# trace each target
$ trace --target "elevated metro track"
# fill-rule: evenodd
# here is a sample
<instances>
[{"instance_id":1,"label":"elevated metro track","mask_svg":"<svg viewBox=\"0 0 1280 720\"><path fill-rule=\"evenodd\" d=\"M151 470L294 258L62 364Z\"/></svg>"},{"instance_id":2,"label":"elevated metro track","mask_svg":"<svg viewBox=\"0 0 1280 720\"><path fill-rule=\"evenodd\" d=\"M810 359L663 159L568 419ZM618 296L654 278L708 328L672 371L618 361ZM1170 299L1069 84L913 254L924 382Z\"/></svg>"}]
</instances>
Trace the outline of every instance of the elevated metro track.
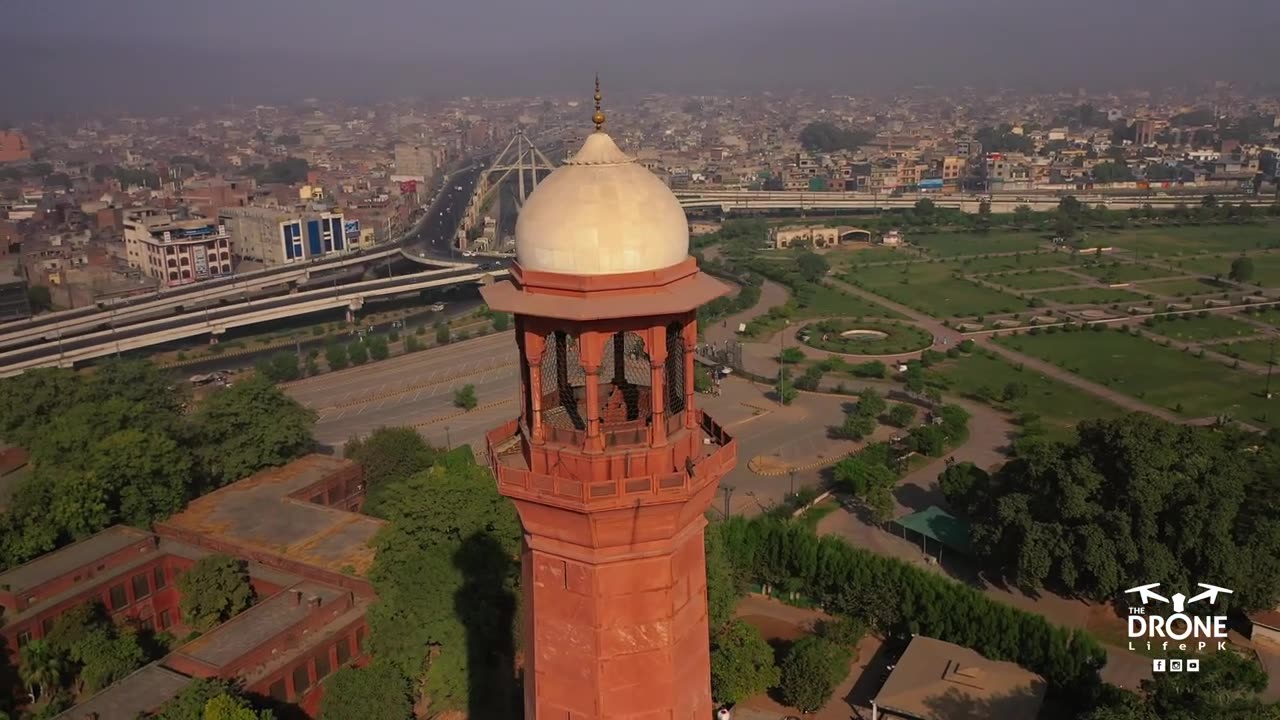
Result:
<instances>
[{"instance_id":1,"label":"elevated metro track","mask_svg":"<svg viewBox=\"0 0 1280 720\"><path fill-rule=\"evenodd\" d=\"M468 265L458 269L438 270L329 288L294 293L286 296L247 301L233 306L212 308L186 315L144 321L126 327L94 332L76 338L46 342L39 345L0 353L0 377L8 377L36 367L70 367L79 362L206 334L216 336L232 328L338 308L359 309L366 299L407 294L432 288L469 283L485 283L508 274L506 268L480 272L475 266Z\"/></svg>"},{"instance_id":2,"label":"elevated metro track","mask_svg":"<svg viewBox=\"0 0 1280 720\"><path fill-rule=\"evenodd\" d=\"M904 209L913 207L918 200L927 199L940 207L955 208L975 214L987 196L979 194L952 195L932 193L908 194L896 197L864 193L818 192L786 192L711 190L701 191L679 190L675 192L685 210L718 210L724 213L768 212L789 210ZM1173 207L1179 204L1197 205L1201 196L1136 194L1130 195L1074 194L1077 200L1091 206L1101 204L1111 209L1141 208L1147 205L1154 207ZM1037 211L1057 209L1062 195L1029 194L1023 195L990 195L991 211L997 213L1009 213L1019 206L1026 205ZM1266 202L1254 196L1214 193L1221 200Z\"/></svg>"}]
</instances>

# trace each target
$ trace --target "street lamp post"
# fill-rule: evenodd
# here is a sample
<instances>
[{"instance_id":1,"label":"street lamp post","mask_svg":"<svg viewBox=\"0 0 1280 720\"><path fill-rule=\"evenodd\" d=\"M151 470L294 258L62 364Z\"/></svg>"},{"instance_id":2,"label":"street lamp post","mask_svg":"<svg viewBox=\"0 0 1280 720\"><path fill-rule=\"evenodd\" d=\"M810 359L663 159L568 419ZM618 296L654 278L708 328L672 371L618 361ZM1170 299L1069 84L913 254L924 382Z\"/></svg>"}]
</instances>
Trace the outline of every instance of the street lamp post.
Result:
<instances>
[{"instance_id":1,"label":"street lamp post","mask_svg":"<svg viewBox=\"0 0 1280 720\"><path fill-rule=\"evenodd\" d=\"M796 481L796 470L792 468L789 472L790 478L790 495L793 499L796 494L795 479Z\"/></svg>"},{"instance_id":2,"label":"street lamp post","mask_svg":"<svg viewBox=\"0 0 1280 720\"><path fill-rule=\"evenodd\" d=\"M1275 356L1276 340L1273 336L1270 343L1270 356L1268 362L1268 370L1266 383L1265 396L1266 399L1271 399L1272 395L1271 390L1271 384L1272 374L1276 360Z\"/></svg>"},{"instance_id":3,"label":"street lamp post","mask_svg":"<svg viewBox=\"0 0 1280 720\"><path fill-rule=\"evenodd\" d=\"M722 485L721 490L724 497L724 518L727 519L730 517L730 502L731 496L735 489L735 487L731 485Z\"/></svg>"},{"instance_id":4,"label":"street lamp post","mask_svg":"<svg viewBox=\"0 0 1280 720\"><path fill-rule=\"evenodd\" d=\"M447 450L451 451L452 447L451 446L451 439L450 428L447 424L445 427L446 433L446 444Z\"/></svg>"}]
</instances>

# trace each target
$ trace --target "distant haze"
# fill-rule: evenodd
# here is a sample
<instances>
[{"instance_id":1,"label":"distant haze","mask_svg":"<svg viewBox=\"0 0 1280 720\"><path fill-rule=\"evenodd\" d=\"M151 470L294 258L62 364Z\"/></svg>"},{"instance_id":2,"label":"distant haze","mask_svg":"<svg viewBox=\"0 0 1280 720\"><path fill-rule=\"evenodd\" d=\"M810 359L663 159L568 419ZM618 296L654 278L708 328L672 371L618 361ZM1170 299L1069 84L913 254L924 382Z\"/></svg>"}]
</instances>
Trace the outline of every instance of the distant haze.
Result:
<instances>
[{"instance_id":1,"label":"distant haze","mask_svg":"<svg viewBox=\"0 0 1280 720\"><path fill-rule=\"evenodd\" d=\"M1280 38L1280 3L1273 0L748 0L218 0L200 3L175 0L55 0L47 2L13 2L0 9L0 62L5 84L0 116L17 117L78 110L157 111L168 104L283 101L312 96L366 100L402 95L483 95L588 94L591 74L598 69L614 92L746 93L764 90L813 89L857 94L930 86L1012 87L1029 90L1128 89L1224 79L1247 83L1269 79Z\"/></svg>"}]
</instances>

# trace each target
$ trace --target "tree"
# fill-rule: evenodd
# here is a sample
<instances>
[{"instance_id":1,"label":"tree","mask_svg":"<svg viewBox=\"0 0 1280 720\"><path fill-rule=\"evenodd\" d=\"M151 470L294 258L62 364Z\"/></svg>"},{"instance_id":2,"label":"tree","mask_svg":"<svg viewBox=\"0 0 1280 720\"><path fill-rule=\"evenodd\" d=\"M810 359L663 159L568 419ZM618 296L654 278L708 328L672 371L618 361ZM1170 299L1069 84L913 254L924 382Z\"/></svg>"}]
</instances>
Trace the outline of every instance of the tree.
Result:
<instances>
[{"instance_id":1,"label":"tree","mask_svg":"<svg viewBox=\"0 0 1280 720\"><path fill-rule=\"evenodd\" d=\"M448 325L440 322L436 327L435 339L437 344L442 345L448 344L450 341L450 329Z\"/></svg>"},{"instance_id":2,"label":"tree","mask_svg":"<svg viewBox=\"0 0 1280 720\"><path fill-rule=\"evenodd\" d=\"M0 380L0 439L29 449L37 436L43 432L45 425L63 414L80 400L83 385L80 379L73 370L58 368L35 368L13 377Z\"/></svg>"},{"instance_id":3,"label":"tree","mask_svg":"<svg viewBox=\"0 0 1280 720\"><path fill-rule=\"evenodd\" d=\"M1064 239L1069 239L1074 236L1076 229L1076 224L1074 220L1070 215L1064 214L1059 214L1055 221L1055 234Z\"/></svg>"},{"instance_id":4,"label":"tree","mask_svg":"<svg viewBox=\"0 0 1280 720\"><path fill-rule=\"evenodd\" d=\"M195 428L204 445L198 452L215 484L228 484L264 468L280 466L312 450L316 446L311 431L317 416L313 411L302 406L266 381L255 378L215 393L205 400L195 418Z\"/></svg>"},{"instance_id":5,"label":"tree","mask_svg":"<svg viewBox=\"0 0 1280 720\"><path fill-rule=\"evenodd\" d=\"M350 344L347 349L347 354L353 366L359 366L365 364L369 358L369 353L365 343L358 341Z\"/></svg>"},{"instance_id":6,"label":"tree","mask_svg":"<svg viewBox=\"0 0 1280 720\"><path fill-rule=\"evenodd\" d=\"M781 663L779 688L785 703L805 713L816 712L828 702L835 688L849 672L850 654L847 650L823 638L810 635L802 638L794 643Z\"/></svg>"},{"instance_id":7,"label":"tree","mask_svg":"<svg viewBox=\"0 0 1280 720\"><path fill-rule=\"evenodd\" d=\"M274 716L268 711L255 711L246 700L240 697L224 693L211 698L206 704L203 713L203 720L271 720Z\"/></svg>"},{"instance_id":8,"label":"tree","mask_svg":"<svg viewBox=\"0 0 1280 720\"><path fill-rule=\"evenodd\" d=\"M128 629L119 629L108 623L94 628L78 643L72 647L71 658L80 664L79 681L83 691L90 693L96 692L127 676L146 662L146 657L135 631Z\"/></svg>"},{"instance_id":9,"label":"tree","mask_svg":"<svg viewBox=\"0 0 1280 720\"><path fill-rule=\"evenodd\" d=\"M916 452L932 457L939 457L945 452L946 434L940 427L933 425L925 425L913 429L909 436L912 447Z\"/></svg>"},{"instance_id":10,"label":"tree","mask_svg":"<svg viewBox=\"0 0 1280 720\"><path fill-rule=\"evenodd\" d=\"M790 405L798 395L798 391L791 378L789 369L784 366L780 371L779 376L774 389L780 402L784 405Z\"/></svg>"},{"instance_id":11,"label":"tree","mask_svg":"<svg viewBox=\"0 0 1280 720\"><path fill-rule=\"evenodd\" d=\"M1011 381L1004 386L1001 395L1001 401L1008 403L1013 402L1026 396L1027 392L1027 388L1025 384L1019 382Z\"/></svg>"},{"instance_id":12,"label":"tree","mask_svg":"<svg viewBox=\"0 0 1280 720\"><path fill-rule=\"evenodd\" d=\"M466 384L455 392L453 402L454 406L466 410L472 410L478 405L474 384Z\"/></svg>"},{"instance_id":13,"label":"tree","mask_svg":"<svg viewBox=\"0 0 1280 720\"><path fill-rule=\"evenodd\" d=\"M917 414L917 410L915 406L905 403L895 403L889 410L889 414L888 418L891 424L900 428L906 428L913 422Z\"/></svg>"},{"instance_id":14,"label":"tree","mask_svg":"<svg viewBox=\"0 0 1280 720\"><path fill-rule=\"evenodd\" d=\"M718 532L707 532L704 539L707 582L708 619L710 632L713 637L732 619L735 607L742 592L742 588L728 557L722 535Z\"/></svg>"},{"instance_id":15,"label":"tree","mask_svg":"<svg viewBox=\"0 0 1280 720\"><path fill-rule=\"evenodd\" d=\"M182 509L191 494L190 476L196 471L190 452L181 447L175 439L157 431L145 431L129 429L114 433L95 444L84 472L86 481L105 501L112 517L139 527L146 527Z\"/></svg>"},{"instance_id":16,"label":"tree","mask_svg":"<svg viewBox=\"0 0 1280 720\"><path fill-rule=\"evenodd\" d=\"M896 484L897 476L888 466L869 457L856 455L844 458L835 464L833 471L835 480L838 486L855 497L866 498L880 488L891 488Z\"/></svg>"},{"instance_id":17,"label":"tree","mask_svg":"<svg viewBox=\"0 0 1280 720\"><path fill-rule=\"evenodd\" d=\"M1216 208L1220 205L1218 199L1215 194L1210 193L1202 197L1200 204L1203 208Z\"/></svg>"},{"instance_id":18,"label":"tree","mask_svg":"<svg viewBox=\"0 0 1280 720\"><path fill-rule=\"evenodd\" d=\"M831 435L840 439L859 440L873 433L876 427L875 418L856 412L847 413L843 422L840 426L833 428Z\"/></svg>"},{"instance_id":19,"label":"tree","mask_svg":"<svg viewBox=\"0 0 1280 720\"><path fill-rule=\"evenodd\" d=\"M28 287L27 294L32 313L36 314L53 309L53 304L49 288L42 285L32 285Z\"/></svg>"},{"instance_id":20,"label":"tree","mask_svg":"<svg viewBox=\"0 0 1280 720\"><path fill-rule=\"evenodd\" d=\"M859 393L859 401L857 404L857 413L865 417L874 419L879 417L887 408L887 404L883 397L874 388L868 388Z\"/></svg>"},{"instance_id":21,"label":"tree","mask_svg":"<svg viewBox=\"0 0 1280 720\"><path fill-rule=\"evenodd\" d=\"M255 597L245 563L228 555L216 554L201 558L186 572L179 576L177 583L181 596L180 607L185 623L198 630L207 631L251 606Z\"/></svg>"},{"instance_id":22,"label":"tree","mask_svg":"<svg viewBox=\"0 0 1280 720\"><path fill-rule=\"evenodd\" d=\"M1133 181L1134 176L1131 170L1123 160L1098 163L1092 169L1092 176L1096 182L1104 184Z\"/></svg>"},{"instance_id":23,"label":"tree","mask_svg":"<svg viewBox=\"0 0 1280 720\"><path fill-rule=\"evenodd\" d=\"M1085 206L1075 196L1069 195L1064 197L1059 201L1058 213L1067 217L1074 219L1080 216L1085 211Z\"/></svg>"},{"instance_id":24,"label":"tree","mask_svg":"<svg viewBox=\"0 0 1280 720\"><path fill-rule=\"evenodd\" d=\"M327 346L325 353L326 361L330 369L334 371L345 369L349 364L349 357L345 346L337 343L334 343Z\"/></svg>"},{"instance_id":25,"label":"tree","mask_svg":"<svg viewBox=\"0 0 1280 720\"><path fill-rule=\"evenodd\" d=\"M1252 258L1246 257L1237 257L1232 262L1230 268L1229 277L1234 281L1244 283L1248 283L1252 281L1254 277L1254 264Z\"/></svg>"},{"instance_id":26,"label":"tree","mask_svg":"<svg viewBox=\"0 0 1280 720\"><path fill-rule=\"evenodd\" d=\"M871 133L862 131L845 129L829 122L812 122L805 126L799 134L799 140L806 150L821 152L831 152L843 149L854 149L866 143L873 137Z\"/></svg>"},{"instance_id":27,"label":"tree","mask_svg":"<svg viewBox=\"0 0 1280 720\"><path fill-rule=\"evenodd\" d=\"M500 332L507 330L510 323L510 317L507 313L501 312L494 312L492 316L492 325L494 330Z\"/></svg>"},{"instance_id":28,"label":"tree","mask_svg":"<svg viewBox=\"0 0 1280 720\"><path fill-rule=\"evenodd\" d=\"M224 695L233 694L234 690L230 682L219 678L197 678L186 684L178 694L162 705L160 709L152 715L153 720L204 720L205 708L211 700Z\"/></svg>"},{"instance_id":29,"label":"tree","mask_svg":"<svg viewBox=\"0 0 1280 720\"><path fill-rule=\"evenodd\" d=\"M53 689L59 686L66 668L64 656L45 640L35 638L21 648L19 655L19 674L22 680L27 686L32 699L42 702L48 699Z\"/></svg>"},{"instance_id":30,"label":"tree","mask_svg":"<svg viewBox=\"0 0 1280 720\"><path fill-rule=\"evenodd\" d=\"M370 357L376 361L384 360L388 358L390 353L387 337L380 335L375 336L371 336L368 341L368 349Z\"/></svg>"},{"instance_id":31,"label":"tree","mask_svg":"<svg viewBox=\"0 0 1280 720\"><path fill-rule=\"evenodd\" d=\"M955 509L967 514L978 510L969 504L974 498L985 497L990 484L990 476L983 470L969 461L949 465L938 478L940 488L948 503Z\"/></svg>"},{"instance_id":32,"label":"tree","mask_svg":"<svg viewBox=\"0 0 1280 720\"><path fill-rule=\"evenodd\" d=\"M1016 223L1021 226L1025 226L1031 223L1034 217L1034 213L1031 207L1025 204L1020 204L1013 209L1013 216Z\"/></svg>"},{"instance_id":33,"label":"tree","mask_svg":"<svg viewBox=\"0 0 1280 720\"><path fill-rule=\"evenodd\" d=\"M788 364L797 364L804 361L806 357L805 353L800 348L794 347L787 347L781 351L778 358L780 362Z\"/></svg>"},{"instance_id":34,"label":"tree","mask_svg":"<svg viewBox=\"0 0 1280 720\"><path fill-rule=\"evenodd\" d=\"M779 683L780 673L774 662L774 652L757 628L740 619L729 622L715 637L711 654L711 678L713 698L720 704L735 704L749 697L763 692Z\"/></svg>"},{"instance_id":35,"label":"tree","mask_svg":"<svg viewBox=\"0 0 1280 720\"><path fill-rule=\"evenodd\" d=\"M406 678L389 663L375 661L371 665L360 668L347 667L339 670L325 682L325 694L321 702L320 716L321 720L345 720L349 718L361 718L365 720L407 720L413 716L412 700Z\"/></svg>"},{"instance_id":36,"label":"tree","mask_svg":"<svg viewBox=\"0 0 1280 720\"><path fill-rule=\"evenodd\" d=\"M294 353L286 351L280 351L260 360L255 365L255 373L264 377L271 382L276 383L292 381L301 378L301 373L298 357Z\"/></svg>"},{"instance_id":37,"label":"tree","mask_svg":"<svg viewBox=\"0 0 1280 720\"><path fill-rule=\"evenodd\" d=\"M825 639L853 653L864 637L867 629L864 623L848 617L823 621L818 628L818 634Z\"/></svg>"},{"instance_id":38,"label":"tree","mask_svg":"<svg viewBox=\"0 0 1280 720\"><path fill-rule=\"evenodd\" d=\"M803 251L798 254L795 260L797 268L802 278L809 282L815 283L820 282L830 268L829 264L821 255L808 251Z\"/></svg>"},{"instance_id":39,"label":"tree","mask_svg":"<svg viewBox=\"0 0 1280 720\"><path fill-rule=\"evenodd\" d=\"M365 437L353 437L345 444L343 456L360 464L363 470L365 482L371 493L375 487L385 484L402 482L413 475L428 469L438 457L437 451L426 443L413 427L402 426L398 427L379 427Z\"/></svg>"},{"instance_id":40,"label":"tree","mask_svg":"<svg viewBox=\"0 0 1280 720\"><path fill-rule=\"evenodd\" d=\"M519 580L520 524L510 503L499 495L487 469L474 464L469 451L444 456L432 469L386 488L383 517L390 524L373 540L377 552L369 577L380 599L367 613L370 630L368 648L379 662L387 662L429 698L432 713L467 707L468 698L496 696L494 672L467 672L470 662L483 661L486 668L512 662L511 638L515 621L515 589ZM482 717L505 717L509 714L496 712ZM428 664L428 650L437 649Z\"/></svg>"}]
</instances>

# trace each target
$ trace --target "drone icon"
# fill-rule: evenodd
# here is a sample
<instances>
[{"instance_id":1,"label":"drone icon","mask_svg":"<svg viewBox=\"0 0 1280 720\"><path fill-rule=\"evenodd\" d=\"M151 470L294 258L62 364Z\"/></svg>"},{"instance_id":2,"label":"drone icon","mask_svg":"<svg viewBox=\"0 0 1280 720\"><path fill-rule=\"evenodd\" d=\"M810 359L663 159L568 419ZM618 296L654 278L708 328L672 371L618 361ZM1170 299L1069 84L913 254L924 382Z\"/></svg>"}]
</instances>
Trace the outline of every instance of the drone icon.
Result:
<instances>
[{"instance_id":1,"label":"drone icon","mask_svg":"<svg viewBox=\"0 0 1280 720\"><path fill-rule=\"evenodd\" d=\"M1186 605L1206 600L1211 604L1215 604L1220 594L1230 594L1234 591L1225 588L1204 583L1196 583L1200 588L1204 588L1204 592L1189 598L1181 593L1177 593L1167 598L1156 593L1154 589L1160 587L1160 583L1153 583L1128 589L1125 593L1138 593L1140 602L1145 605L1153 601L1173 604L1175 612L1180 613L1185 610Z\"/></svg>"}]
</instances>

